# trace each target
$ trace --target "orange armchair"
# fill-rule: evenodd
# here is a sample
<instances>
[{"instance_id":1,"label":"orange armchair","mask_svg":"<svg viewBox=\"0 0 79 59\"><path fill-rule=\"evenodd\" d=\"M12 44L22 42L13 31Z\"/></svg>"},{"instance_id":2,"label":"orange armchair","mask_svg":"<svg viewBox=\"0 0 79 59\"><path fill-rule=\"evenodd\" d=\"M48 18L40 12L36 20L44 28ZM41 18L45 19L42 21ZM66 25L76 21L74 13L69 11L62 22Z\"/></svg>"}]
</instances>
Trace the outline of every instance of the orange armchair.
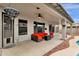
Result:
<instances>
[{"instance_id":1,"label":"orange armchair","mask_svg":"<svg viewBox=\"0 0 79 59\"><path fill-rule=\"evenodd\" d=\"M54 32L50 32L50 37L53 38L54 36Z\"/></svg>"}]
</instances>

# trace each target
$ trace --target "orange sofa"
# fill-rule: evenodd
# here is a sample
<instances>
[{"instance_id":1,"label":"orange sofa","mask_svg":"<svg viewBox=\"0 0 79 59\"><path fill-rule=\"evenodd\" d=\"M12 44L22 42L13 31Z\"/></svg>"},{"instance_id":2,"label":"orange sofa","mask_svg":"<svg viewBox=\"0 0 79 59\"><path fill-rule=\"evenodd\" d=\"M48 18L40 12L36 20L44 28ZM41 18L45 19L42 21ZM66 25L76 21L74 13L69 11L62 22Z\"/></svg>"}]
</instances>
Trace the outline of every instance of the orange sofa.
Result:
<instances>
[{"instance_id":1,"label":"orange sofa","mask_svg":"<svg viewBox=\"0 0 79 59\"><path fill-rule=\"evenodd\" d=\"M45 36L49 35L48 34L44 32L42 33L35 33L31 35L31 40L38 42L43 40Z\"/></svg>"}]
</instances>

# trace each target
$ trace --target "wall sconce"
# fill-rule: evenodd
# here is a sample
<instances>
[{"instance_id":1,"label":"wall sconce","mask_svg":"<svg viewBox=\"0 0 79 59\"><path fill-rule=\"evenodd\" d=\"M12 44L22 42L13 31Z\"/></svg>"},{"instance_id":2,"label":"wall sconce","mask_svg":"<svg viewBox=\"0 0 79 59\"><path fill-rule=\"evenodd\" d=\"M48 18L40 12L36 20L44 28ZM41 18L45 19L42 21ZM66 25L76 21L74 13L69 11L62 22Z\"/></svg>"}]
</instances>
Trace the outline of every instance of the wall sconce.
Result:
<instances>
[{"instance_id":1,"label":"wall sconce","mask_svg":"<svg viewBox=\"0 0 79 59\"><path fill-rule=\"evenodd\" d=\"M17 17L20 13L18 10L10 7L6 7L8 8L4 8L4 12L10 17L14 17L13 18Z\"/></svg>"}]
</instances>

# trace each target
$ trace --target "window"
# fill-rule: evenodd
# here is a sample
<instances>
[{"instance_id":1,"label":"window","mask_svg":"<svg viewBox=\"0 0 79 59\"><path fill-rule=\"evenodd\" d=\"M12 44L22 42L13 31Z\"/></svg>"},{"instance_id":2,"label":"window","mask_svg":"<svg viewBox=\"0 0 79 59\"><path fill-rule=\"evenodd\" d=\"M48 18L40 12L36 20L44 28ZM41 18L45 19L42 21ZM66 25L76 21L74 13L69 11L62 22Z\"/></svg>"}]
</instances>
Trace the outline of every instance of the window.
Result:
<instances>
[{"instance_id":1,"label":"window","mask_svg":"<svg viewBox=\"0 0 79 59\"><path fill-rule=\"evenodd\" d=\"M54 26L50 25L49 26L49 32L54 32Z\"/></svg>"},{"instance_id":2,"label":"window","mask_svg":"<svg viewBox=\"0 0 79 59\"><path fill-rule=\"evenodd\" d=\"M24 20L20 19L19 22L19 35L27 35L27 20Z\"/></svg>"},{"instance_id":3,"label":"window","mask_svg":"<svg viewBox=\"0 0 79 59\"><path fill-rule=\"evenodd\" d=\"M42 24L41 26L37 26L38 33L40 33L44 32L44 28Z\"/></svg>"},{"instance_id":4,"label":"window","mask_svg":"<svg viewBox=\"0 0 79 59\"><path fill-rule=\"evenodd\" d=\"M34 22L34 26L35 24L34 29L34 33L40 33L45 32L45 23Z\"/></svg>"}]
</instances>

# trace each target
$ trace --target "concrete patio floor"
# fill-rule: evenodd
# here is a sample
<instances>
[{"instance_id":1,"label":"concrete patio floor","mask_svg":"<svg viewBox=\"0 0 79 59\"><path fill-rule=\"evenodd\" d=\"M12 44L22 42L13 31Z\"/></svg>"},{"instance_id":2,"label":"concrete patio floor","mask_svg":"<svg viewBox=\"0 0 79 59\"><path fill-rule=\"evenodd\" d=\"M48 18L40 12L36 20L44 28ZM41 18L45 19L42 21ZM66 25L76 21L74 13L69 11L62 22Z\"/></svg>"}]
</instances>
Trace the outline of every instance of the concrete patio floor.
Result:
<instances>
[{"instance_id":1,"label":"concrete patio floor","mask_svg":"<svg viewBox=\"0 0 79 59\"><path fill-rule=\"evenodd\" d=\"M49 51L53 48L57 46L58 45L63 42L63 40L53 39L52 40L39 42L37 43L33 41L29 40L21 43L19 43L15 46L10 48L2 49L2 56L41 56L48 52Z\"/></svg>"},{"instance_id":2,"label":"concrete patio floor","mask_svg":"<svg viewBox=\"0 0 79 59\"><path fill-rule=\"evenodd\" d=\"M60 41L61 35L55 34L54 38L50 40L46 41L44 40L40 42L38 42L38 43L31 40L29 40L15 44L17 45L10 48L8 48L0 49L0 55L5 56L43 56L43 55L51 50L65 41L61 40ZM69 38L71 36L68 35L67 37Z\"/></svg>"}]
</instances>

